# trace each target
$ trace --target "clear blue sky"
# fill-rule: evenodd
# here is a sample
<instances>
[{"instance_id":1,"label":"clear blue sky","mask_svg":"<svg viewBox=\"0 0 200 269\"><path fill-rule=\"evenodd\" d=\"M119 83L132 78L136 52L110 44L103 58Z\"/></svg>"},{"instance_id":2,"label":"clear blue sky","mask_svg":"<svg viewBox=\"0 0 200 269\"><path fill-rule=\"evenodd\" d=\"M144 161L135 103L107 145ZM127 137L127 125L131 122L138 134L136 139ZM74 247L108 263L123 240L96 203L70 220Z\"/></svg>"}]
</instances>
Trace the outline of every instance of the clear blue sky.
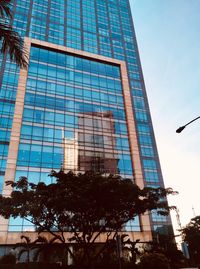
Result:
<instances>
[{"instance_id":1,"label":"clear blue sky","mask_svg":"<svg viewBox=\"0 0 200 269\"><path fill-rule=\"evenodd\" d=\"M193 216L192 206L195 210L197 216L200 212L200 120L189 126L180 134L176 134L175 131L179 126L183 125L192 119L200 115L200 0L130 0L135 27L140 54L153 122L162 169L166 187L172 187L180 193L179 195L170 199L170 203L175 205L179 208L182 225L186 224Z\"/></svg>"}]
</instances>

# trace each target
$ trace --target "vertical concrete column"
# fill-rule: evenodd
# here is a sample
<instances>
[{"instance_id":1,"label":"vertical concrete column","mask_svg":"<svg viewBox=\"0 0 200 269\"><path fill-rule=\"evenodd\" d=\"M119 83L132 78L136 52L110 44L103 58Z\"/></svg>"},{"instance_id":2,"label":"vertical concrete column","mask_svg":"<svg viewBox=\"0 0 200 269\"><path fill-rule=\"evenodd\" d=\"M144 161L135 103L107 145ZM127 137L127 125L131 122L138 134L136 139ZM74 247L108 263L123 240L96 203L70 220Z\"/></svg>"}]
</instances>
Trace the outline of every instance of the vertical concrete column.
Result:
<instances>
[{"instance_id":1,"label":"vertical concrete column","mask_svg":"<svg viewBox=\"0 0 200 269\"><path fill-rule=\"evenodd\" d=\"M126 65L123 61L120 66L121 68L121 72L123 91L125 109L127 122L129 140L131 153L133 171L134 169L135 183L141 188L145 187L144 186L144 178L143 178L141 162L139 147L138 142L136 131L136 126L133 113L132 103L130 90L128 77ZM150 221L148 213L140 216L140 218L142 227L142 231L151 231Z\"/></svg>"},{"instance_id":2,"label":"vertical concrete column","mask_svg":"<svg viewBox=\"0 0 200 269\"><path fill-rule=\"evenodd\" d=\"M22 120L24 106L24 102L25 94L28 69L20 69L18 85L16 99L13 121L11 132L10 141L7 160L7 164L5 174L5 178L4 183L3 192L2 192L4 196L8 196L11 194L12 188L10 185L6 186L5 182L8 181L14 181L15 176L19 145L20 139L20 135ZM8 220L1 217L0 218L0 240L1 244L7 243L6 242L8 226ZM25 44L28 54L29 58L31 44L30 40L27 38L25 38Z\"/></svg>"}]
</instances>

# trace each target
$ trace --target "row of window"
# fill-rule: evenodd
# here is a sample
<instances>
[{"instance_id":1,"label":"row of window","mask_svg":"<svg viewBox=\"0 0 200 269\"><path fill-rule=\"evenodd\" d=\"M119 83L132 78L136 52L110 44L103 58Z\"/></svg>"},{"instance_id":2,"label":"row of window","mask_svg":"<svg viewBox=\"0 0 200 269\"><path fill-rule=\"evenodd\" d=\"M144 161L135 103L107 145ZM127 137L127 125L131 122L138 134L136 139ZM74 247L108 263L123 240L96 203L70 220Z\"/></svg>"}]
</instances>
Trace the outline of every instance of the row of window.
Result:
<instances>
[{"instance_id":1,"label":"row of window","mask_svg":"<svg viewBox=\"0 0 200 269\"><path fill-rule=\"evenodd\" d=\"M32 76L28 78L27 82L26 89L30 91L34 91L38 92L47 93L51 95L60 95L66 97L72 97L79 96L91 99L96 101L103 100L116 103L122 103L122 96L121 92L116 92L109 89L106 86L92 87L88 85L87 86L78 84L74 85L74 83L68 84L62 83L58 81L46 79L42 79L37 77L37 81L35 77ZM8 89L7 93L5 94L9 96L9 98L9 99L14 100L10 96L9 93L13 92ZM102 86L104 81L100 81L100 83ZM4 92L4 89L1 91Z\"/></svg>"},{"instance_id":2,"label":"row of window","mask_svg":"<svg viewBox=\"0 0 200 269\"><path fill-rule=\"evenodd\" d=\"M93 104L84 102L80 102L72 100L67 100L59 98L55 99L54 97L35 95L33 94L27 93L25 99L25 105L27 105L34 106L38 108L40 107L42 108L55 109L59 111L71 112L87 114L85 113L103 113L108 112L113 115L113 118L121 120L125 120L125 111L122 109L117 107L113 107L104 105ZM62 114L56 113L59 115L64 117L64 114Z\"/></svg>"},{"instance_id":3,"label":"row of window","mask_svg":"<svg viewBox=\"0 0 200 269\"><path fill-rule=\"evenodd\" d=\"M69 146L66 139L64 147L38 145L36 144L30 144L20 143L18 154L17 165L26 167L30 166L33 167L55 169L60 169L64 159L64 164L67 169L71 169L75 170L79 169L83 171L92 170L94 169L96 172L100 172L127 174L132 175L132 164L130 155L126 154L113 154L101 149L98 152L98 149L84 150L78 150L74 141L74 146L72 146L73 141L69 140ZM69 164L69 157L71 162ZM64 158L63 155L63 149L64 151ZM95 157L96 153L98 155Z\"/></svg>"},{"instance_id":4,"label":"row of window","mask_svg":"<svg viewBox=\"0 0 200 269\"><path fill-rule=\"evenodd\" d=\"M31 60L43 62L48 64L49 65L56 65L56 68L63 67L65 67L90 73L105 76L111 77L120 78L120 74L119 67L112 65L98 62L89 60L82 58L64 54L65 53L60 53L43 49L36 48L32 47L31 50Z\"/></svg>"},{"instance_id":5,"label":"row of window","mask_svg":"<svg viewBox=\"0 0 200 269\"><path fill-rule=\"evenodd\" d=\"M81 123L81 119L83 116L78 117L72 114L65 113L65 114L55 112L39 110L37 109L25 108L24 110L23 117L23 121L30 122L40 123L47 125L59 126L64 127L62 126L69 127L80 128L84 125L84 129L94 129L105 132L111 132L111 130L115 130L113 131L117 134L127 135L127 128L125 123L117 121L118 120L112 121L113 126L112 129L110 128L111 124L107 125L103 117L101 120L101 115L96 114L97 118L95 117L95 113L93 119L89 118L90 115L88 113L88 118L87 120L84 116L84 123ZM97 127L96 121L98 121L98 125ZM109 115L112 119L112 114ZM100 115L100 120L99 118Z\"/></svg>"},{"instance_id":6,"label":"row of window","mask_svg":"<svg viewBox=\"0 0 200 269\"><path fill-rule=\"evenodd\" d=\"M10 218L9 223L9 231L16 231L20 232L25 231L34 231L35 229L34 225L29 221L27 219L23 219L18 217L16 218ZM128 222L127 223L123 229L123 231L140 231L141 229L139 219L138 217L134 218L135 219Z\"/></svg>"},{"instance_id":7,"label":"row of window","mask_svg":"<svg viewBox=\"0 0 200 269\"><path fill-rule=\"evenodd\" d=\"M87 130L83 130L83 132L79 131L77 133L78 138L77 136L78 145L81 146L87 146L94 147L94 146L98 147L102 147L102 150L112 148L110 149L125 150L129 150L129 145L128 138L116 137L111 133L110 135L100 134L89 134L85 133L86 131ZM54 142L63 143L63 141L62 141L65 136L65 134L62 133L62 129L47 128L37 127L38 126L23 125L21 129L21 138L24 139L49 142ZM5 141L9 139L5 136L6 131L5 133L3 133L5 137L0 138ZM70 137L69 136L66 130L66 136L66 137ZM3 131L0 130L0 135Z\"/></svg>"}]
</instances>

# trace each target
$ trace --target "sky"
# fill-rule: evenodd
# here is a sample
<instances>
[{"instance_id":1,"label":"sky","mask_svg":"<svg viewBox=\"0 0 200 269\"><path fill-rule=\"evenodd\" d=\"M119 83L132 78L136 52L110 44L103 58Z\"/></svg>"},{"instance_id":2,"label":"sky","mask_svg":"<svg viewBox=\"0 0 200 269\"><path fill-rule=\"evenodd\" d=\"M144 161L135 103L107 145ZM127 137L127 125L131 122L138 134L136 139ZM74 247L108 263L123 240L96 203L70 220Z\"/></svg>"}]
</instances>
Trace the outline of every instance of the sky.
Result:
<instances>
[{"instance_id":1,"label":"sky","mask_svg":"<svg viewBox=\"0 0 200 269\"><path fill-rule=\"evenodd\" d=\"M179 194L168 199L171 205L176 205L180 212L180 218L182 226L186 225L194 215L200 215L200 120L195 122L187 127L180 135L174 131L179 127L185 124L194 118L200 115L200 12L200 0L130 0L140 55L149 104L157 143L165 186L170 187L179 192ZM173 221L175 232L177 228L177 224L175 216L175 212L172 212Z\"/></svg>"}]
</instances>

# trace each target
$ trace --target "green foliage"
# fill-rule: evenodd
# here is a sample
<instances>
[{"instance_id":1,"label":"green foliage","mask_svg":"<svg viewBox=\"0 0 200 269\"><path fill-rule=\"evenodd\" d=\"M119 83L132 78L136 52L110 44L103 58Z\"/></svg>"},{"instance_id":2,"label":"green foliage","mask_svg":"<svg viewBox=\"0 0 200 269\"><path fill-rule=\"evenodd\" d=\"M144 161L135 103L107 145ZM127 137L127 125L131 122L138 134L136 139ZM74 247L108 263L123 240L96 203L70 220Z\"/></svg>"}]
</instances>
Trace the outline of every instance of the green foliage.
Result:
<instances>
[{"instance_id":1,"label":"green foliage","mask_svg":"<svg viewBox=\"0 0 200 269\"><path fill-rule=\"evenodd\" d=\"M191 258L196 264L200 264L200 216L196 216L196 217L191 219L190 223L184 228L183 228L181 232L182 232L184 239L184 240L188 245Z\"/></svg>"},{"instance_id":2,"label":"green foliage","mask_svg":"<svg viewBox=\"0 0 200 269\"><path fill-rule=\"evenodd\" d=\"M28 54L24 45L24 41L23 40L20 36L13 28L10 22L11 17L12 19L11 8L11 0L1 0L0 3L0 41L2 41L1 45L0 52L4 54L8 53L10 57L11 61L13 61L19 66L23 68L27 68L28 64Z\"/></svg>"},{"instance_id":3,"label":"green foliage","mask_svg":"<svg viewBox=\"0 0 200 269\"><path fill-rule=\"evenodd\" d=\"M12 17L11 10L11 0L1 0L0 3L0 17L2 18L6 18L6 17L10 18Z\"/></svg>"},{"instance_id":4,"label":"green foliage","mask_svg":"<svg viewBox=\"0 0 200 269\"><path fill-rule=\"evenodd\" d=\"M170 269L170 266L168 260L165 255L158 253L150 253L142 256L140 264L139 264L141 269Z\"/></svg>"},{"instance_id":5,"label":"green foliage","mask_svg":"<svg viewBox=\"0 0 200 269\"><path fill-rule=\"evenodd\" d=\"M14 188L11 197L4 197L0 196L0 214L6 218L13 217L20 217L28 219L35 225L38 232L49 232L53 237L55 241L63 244L71 242L75 243L81 250L82 255L78 262L88 264L91 260L95 260L110 246L110 242L116 237L117 233L127 221L134 218L137 214L142 214L148 210L156 209L160 214L167 215L171 209L168 205L165 198L167 194L173 194L172 189L164 189L160 188L156 189L147 188L141 189L129 179L123 179L118 176L104 176L90 172L76 175L71 172L66 174L62 171L58 172L52 171L51 176L56 178L56 182L48 185L42 182L36 185L28 182L27 178L21 177L19 181L15 182L6 182ZM104 237L105 243L97 250L94 244L98 241L101 236ZM71 231L71 236L67 239L64 231ZM69 253L76 259L68 246Z\"/></svg>"}]
</instances>

